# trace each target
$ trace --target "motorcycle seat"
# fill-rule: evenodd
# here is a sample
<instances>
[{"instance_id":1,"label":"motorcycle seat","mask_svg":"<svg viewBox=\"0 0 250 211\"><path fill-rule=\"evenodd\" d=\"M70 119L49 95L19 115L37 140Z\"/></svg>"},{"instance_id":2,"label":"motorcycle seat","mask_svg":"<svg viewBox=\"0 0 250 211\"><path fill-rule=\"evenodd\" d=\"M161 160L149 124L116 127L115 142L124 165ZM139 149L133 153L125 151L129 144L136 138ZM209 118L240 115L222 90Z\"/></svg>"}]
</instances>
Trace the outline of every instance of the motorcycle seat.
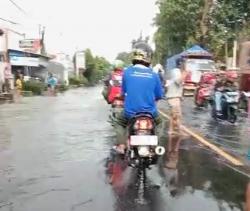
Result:
<instances>
[{"instance_id":1,"label":"motorcycle seat","mask_svg":"<svg viewBox=\"0 0 250 211\"><path fill-rule=\"evenodd\" d=\"M153 119L153 117L151 113L143 112L139 112L141 113L138 113L132 118L135 119L142 117L147 117Z\"/></svg>"}]
</instances>

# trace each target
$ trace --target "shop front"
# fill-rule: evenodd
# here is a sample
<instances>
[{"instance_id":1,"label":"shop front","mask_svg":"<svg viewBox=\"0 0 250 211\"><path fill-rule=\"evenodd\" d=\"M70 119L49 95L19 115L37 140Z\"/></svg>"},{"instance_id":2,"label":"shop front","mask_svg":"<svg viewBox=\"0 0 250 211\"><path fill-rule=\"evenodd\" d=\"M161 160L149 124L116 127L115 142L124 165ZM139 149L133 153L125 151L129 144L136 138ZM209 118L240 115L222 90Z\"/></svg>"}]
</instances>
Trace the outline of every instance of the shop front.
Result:
<instances>
[{"instance_id":1,"label":"shop front","mask_svg":"<svg viewBox=\"0 0 250 211\"><path fill-rule=\"evenodd\" d=\"M8 55L9 53L9 58L12 69L12 74L16 77L17 73L21 73L23 75L24 79L24 80L28 80L31 78L38 78L43 81L44 81L47 75L47 68L49 60L49 57L43 55L25 52L23 51L13 50L9 50Z\"/></svg>"}]
</instances>

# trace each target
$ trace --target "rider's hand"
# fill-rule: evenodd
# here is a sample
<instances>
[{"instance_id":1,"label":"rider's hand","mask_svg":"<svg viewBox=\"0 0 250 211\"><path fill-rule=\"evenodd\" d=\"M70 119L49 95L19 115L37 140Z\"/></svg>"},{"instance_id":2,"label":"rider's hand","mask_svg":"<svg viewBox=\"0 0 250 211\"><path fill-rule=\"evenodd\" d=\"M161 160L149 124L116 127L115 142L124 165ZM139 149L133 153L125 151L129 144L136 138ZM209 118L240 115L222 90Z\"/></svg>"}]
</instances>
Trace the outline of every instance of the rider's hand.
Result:
<instances>
[{"instance_id":1,"label":"rider's hand","mask_svg":"<svg viewBox=\"0 0 250 211\"><path fill-rule=\"evenodd\" d=\"M168 87L170 84L170 80L166 80L165 83L165 87Z\"/></svg>"}]
</instances>

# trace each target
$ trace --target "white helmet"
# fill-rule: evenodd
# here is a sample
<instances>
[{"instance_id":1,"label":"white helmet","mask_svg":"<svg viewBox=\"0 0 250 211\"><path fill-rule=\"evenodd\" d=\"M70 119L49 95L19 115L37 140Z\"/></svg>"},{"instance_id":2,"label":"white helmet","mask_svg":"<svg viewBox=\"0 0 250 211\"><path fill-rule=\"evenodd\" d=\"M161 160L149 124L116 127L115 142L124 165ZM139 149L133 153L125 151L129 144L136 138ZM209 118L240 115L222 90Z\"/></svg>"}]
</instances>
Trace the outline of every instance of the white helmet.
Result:
<instances>
[{"instance_id":1,"label":"white helmet","mask_svg":"<svg viewBox=\"0 0 250 211\"><path fill-rule=\"evenodd\" d=\"M123 69L124 67L124 62L120 60L115 60L112 65L114 69Z\"/></svg>"}]
</instances>

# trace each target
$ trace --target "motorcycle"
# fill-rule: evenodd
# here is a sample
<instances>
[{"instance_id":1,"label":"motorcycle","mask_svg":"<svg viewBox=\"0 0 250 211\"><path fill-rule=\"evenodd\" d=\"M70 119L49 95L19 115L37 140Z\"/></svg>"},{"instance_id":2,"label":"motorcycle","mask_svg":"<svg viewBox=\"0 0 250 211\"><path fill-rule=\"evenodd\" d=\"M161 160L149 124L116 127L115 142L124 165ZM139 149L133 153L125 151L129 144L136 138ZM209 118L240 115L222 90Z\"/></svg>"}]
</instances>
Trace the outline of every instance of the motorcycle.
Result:
<instances>
[{"instance_id":1,"label":"motorcycle","mask_svg":"<svg viewBox=\"0 0 250 211\"><path fill-rule=\"evenodd\" d=\"M226 120L230 122L231 123L235 123L237 120L237 115L239 99L240 96L238 91L235 91L231 89L227 88L222 91L221 104L222 111L221 115L217 115L216 111L215 100L213 100L212 105L212 117L216 119Z\"/></svg>"},{"instance_id":2,"label":"motorcycle","mask_svg":"<svg viewBox=\"0 0 250 211\"><path fill-rule=\"evenodd\" d=\"M244 92L244 90L241 94L240 99L240 108L241 108L246 112L248 112L250 108L249 105L250 107L250 92Z\"/></svg>"},{"instance_id":3,"label":"motorcycle","mask_svg":"<svg viewBox=\"0 0 250 211\"><path fill-rule=\"evenodd\" d=\"M113 103L111 105L111 119L118 117L116 116L119 115L121 113L122 113L124 105L124 100L119 96L121 95L117 95L113 101Z\"/></svg>"},{"instance_id":4,"label":"motorcycle","mask_svg":"<svg viewBox=\"0 0 250 211\"><path fill-rule=\"evenodd\" d=\"M165 148L159 145L158 138L156 134L156 129L155 123L153 118L150 114L144 113L140 113L130 120L128 128L129 134L127 147L126 156L128 158L128 162L130 166L138 168L144 171L152 165L156 164L158 157L163 155L165 152Z\"/></svg>"},{"instance_id":5,"label":"motorcycle","mask_svg":"<svg viewBox=\"0 0 250 211\"><path fill-rule=\"evenodd\" d=\"M133 168L137 169L138 185L138 200L137 198L138 203L144 204L145 200L144 198L146 178L146 169L150 169L150 166L156 164L160 156L164 155L165 151L165 147L159 146L158 138L156 134L156 126L153 118L151 114L145 113L139 113L133 118L129 121L128 126L128 133L129 133L128 137L127 150L126 148L125 158L129 166L133 167Z\"/></svg>"},{"instance_id":6,"label":"motorcycle","mask_svg":"<svg viewBox=\"0 0 250 211\"><path fill-rule=\"evenodd\" d=\"M241 92L240 103L240 108L244 110L245 112L249 112L250 110L250 74L248 73L242 73L240 79L240 88Z\"/></svg>"},{"instance_id":7,"label":"motorcycle","mask_svg":"<svg viewBox=\"0 0 250 211\"><path fill-rule=\"evenodd\" d=\"M109 82L110 86L110 90L109 91L110 93L108 97L108 101L110 102L111 106L111 111L110 118L111 122L121 113L122 113L124 105L124 100L121 96L121 90L122 76L118 75L114 75L113 80L112 78Z\"/></svg>"},{"instance_id":8,"label":"motorcycle","mask_svg":"<svg viewBox=\"0 0 250 211\"><path fill-rule=\"evenodd\" d=\"M215 82L216 82L216 76L212 73L204 73L201 77L201 79L195 92L195 96L194 100L197 107L207 107L211 99L211 97Z\"/></svg>"}]
</instances>

